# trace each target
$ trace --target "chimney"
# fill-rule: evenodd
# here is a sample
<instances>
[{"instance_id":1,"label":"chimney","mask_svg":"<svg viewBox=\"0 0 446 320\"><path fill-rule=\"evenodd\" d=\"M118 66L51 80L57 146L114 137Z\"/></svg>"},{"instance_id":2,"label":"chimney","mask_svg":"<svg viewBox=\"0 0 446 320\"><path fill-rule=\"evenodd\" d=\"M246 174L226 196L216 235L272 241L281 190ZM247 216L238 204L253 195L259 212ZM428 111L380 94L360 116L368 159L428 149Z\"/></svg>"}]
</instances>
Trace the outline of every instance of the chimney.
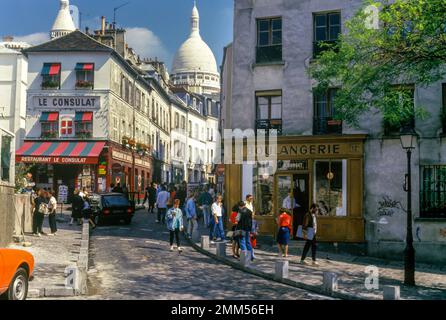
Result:
<instances>
[{"instance_id":1,"label":"chimney","mask_svg":"<svg viewBox=\"0 0 446 320\"><path fill-rule=\"evenodd\" d=\"M102 24L101 22L101 27L102 35L105 35L105 27L106 29L105 24L106 26L105 18L103 15L101 18Z\"/></svg>"},{"instance_id":2,"label":"chimney","mask_svg":"<svg viewBox=\"0 0 446 320\"><path fill-rule=\"evenodd\" d=\"M14 38L11 36L8 35L3 37L3 42L12 42Z\"/></svg>"}]
</instances>

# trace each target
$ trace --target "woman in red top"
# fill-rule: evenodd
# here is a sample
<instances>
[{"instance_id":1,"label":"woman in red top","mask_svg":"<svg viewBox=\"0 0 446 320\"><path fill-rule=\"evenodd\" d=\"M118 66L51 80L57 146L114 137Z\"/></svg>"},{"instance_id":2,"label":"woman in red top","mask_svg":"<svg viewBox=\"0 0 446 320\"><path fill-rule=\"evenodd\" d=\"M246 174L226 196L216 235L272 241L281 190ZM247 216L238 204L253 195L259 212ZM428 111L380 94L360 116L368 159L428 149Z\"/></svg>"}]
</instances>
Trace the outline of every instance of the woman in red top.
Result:
<instances>
[{"instance_id":1,"label":"woman in red top","mask_svg":"<svg viewBox=\"0 0 446 320\"><path fill-rule=\"evenodd\" d=\"M284 257L288 257L288 245L292 231L292 220L291 213L286 209L281 209L280 212L282 212L278 218L277 221L279 228L277 239L278 246L279 252L279 257L283 256Z\"/></svg>"},{"instance_id":2,"label":"woman in red top","mask_svg":"<svg viewBox=\"0 0 446 320\"><path fill-rule=\"evenodd\" d=\"M232 241L232 247L233 257L238 260L240 256L239 251L240 248L239 243L239 237L234 235L233 234ZM237 217L239 209L239 208L238 204L232 208L232 212L230 216L230 220L232 225L232 232L235 233L238 221L237 223Z\"/></svg>"}]
</instances>

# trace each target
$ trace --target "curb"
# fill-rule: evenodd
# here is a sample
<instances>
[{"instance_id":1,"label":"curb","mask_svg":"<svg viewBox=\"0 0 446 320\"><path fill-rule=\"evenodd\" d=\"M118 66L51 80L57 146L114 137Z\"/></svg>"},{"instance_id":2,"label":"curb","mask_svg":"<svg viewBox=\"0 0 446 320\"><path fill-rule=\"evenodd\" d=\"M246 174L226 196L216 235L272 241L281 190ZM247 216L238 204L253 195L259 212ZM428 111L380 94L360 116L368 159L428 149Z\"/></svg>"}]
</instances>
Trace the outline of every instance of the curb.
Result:
<instances>
[{"instance_id":1,"label":"curb","mask_svg":"<svg viewBox=\"0 0 446 320\"><path fill-rule=\"evenodd\" d=\"M189 238L185 237L187 242L197 251L215 260L247 273L260 277L264 279L272 281L283 284L315 293L321 295L325 296L339 299L344 300L369 300L362 297L346 293L335 291L329 294L322 289L322 286L311 285L300 282L295 281L288 279L277 279L274 274L264 272L247 267L242 266L241 264L230 260L226 258L220 257L202 248L192 241Z\"/></svg>"}]
</instances>

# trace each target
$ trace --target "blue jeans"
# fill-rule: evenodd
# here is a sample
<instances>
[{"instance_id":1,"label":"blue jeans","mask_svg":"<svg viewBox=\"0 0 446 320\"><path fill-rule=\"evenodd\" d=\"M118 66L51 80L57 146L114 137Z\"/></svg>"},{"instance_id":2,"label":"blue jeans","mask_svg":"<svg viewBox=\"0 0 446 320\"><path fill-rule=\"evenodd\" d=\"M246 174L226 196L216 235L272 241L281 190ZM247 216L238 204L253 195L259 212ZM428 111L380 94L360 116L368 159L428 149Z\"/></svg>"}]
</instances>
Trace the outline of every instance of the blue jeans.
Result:
<instances>
[{"instance_id":1,"label":"blue jeans","mask_svg":"<svg viewBox=\"0 0 446 320\"><path fill-rule=\"evenodd\" d=\"M251 253L251 258L253 255L253 251L251 243L250 234L250 232L248 231L243 231L243 234L241 238L240 239L240 250L243 251L250 251Z\"/></svg>"},{"instance_id":2,"label":"blue jeans","mask_svg":"<svg viewBox=\"0 0 446 320\"><path fill-rule=\"evenodd\" d=\"M213 221L210 220L213 220L210 215L210 209L209 205L203 205L202 207L204 226L206 227L210 227L208 226L213 225Z\"/></svg>"},{"instance_id":3,"label":"blue jeans","mask_svg":"<svg viewBox=\"0 0 446 320\"><path fill-rule=\"evenodd\" d=\"M223 221L222 217L218 217L218 222L216 225L214 217L211 217L210 222L210 238L212 241L212 238L220 238L223 240L225 240L225 234L223 225Z\"/></svg>"}]
</instances>

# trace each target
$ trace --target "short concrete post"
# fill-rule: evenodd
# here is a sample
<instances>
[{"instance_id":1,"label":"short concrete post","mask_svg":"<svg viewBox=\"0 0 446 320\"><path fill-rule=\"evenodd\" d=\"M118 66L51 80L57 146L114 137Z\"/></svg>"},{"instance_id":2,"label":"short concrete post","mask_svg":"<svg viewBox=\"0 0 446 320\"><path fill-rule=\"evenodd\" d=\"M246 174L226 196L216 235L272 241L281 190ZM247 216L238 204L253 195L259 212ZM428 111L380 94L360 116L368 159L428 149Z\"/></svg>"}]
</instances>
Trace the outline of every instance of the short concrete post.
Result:
<instances>
[{"instance_id":1,"label":"short concrete post","mask_svg":"<svg viewBox=\"0 0 446 320\"><path fill-rule=\"evenodd\" d=\"M386 300L400 300L400 287L398 286L383 286L383 299Z\"/></svg>"},{"instance_id":2,"label":"short concrete post","mask_svg":"<svg viewBox=\"0 0 446 320\"><path fill-rule=\"evenodd\" d=\"M201 236L201 248L207 250L209 250L210 245L210 241L209 236Z\"/></svg>"},{"instance_id":3,"label":"short concrete post","mask_svg":"<svg viewBox=\"0 0 446 320\"><path fill-rule=\"evenodd\" d=\"M251 252L246 250L242 250L240 253L240 264L244 267L249 267L251 262Z\"/></svg>"},{"instance_id":4,"label":"short concrete post","mask_svg":"<svg viewBox=\"0 0 446 320\"><path fill-rule=\"evenodd\" d=\"M323 291L327 294L331 295L333 292L337 291L338 287L338 276L336 273L332 272L324 272L323 275Z\"/></svg>"},{"instance_id":5,"label":"short concrete post","mask_svg":"<svg viewBox=\"0 0 446 320\"><path fill-rule=\"evenodd\" d=\"M224 242L220 242L216 243L216 249L217 256L222 257L226 257L226 243Z\"/></svg>"},{"instance_id":6,"label":"short concrete post","mask_svg":"<svg viewBox=\"0 0 446 320\"><path fill-rule=\"evenodd\" d=\"M275 264L275 279L278 280L282 280L288 278L289 274L289 261L285 260L277 260Z\"/></svg>"}]
</instances>

